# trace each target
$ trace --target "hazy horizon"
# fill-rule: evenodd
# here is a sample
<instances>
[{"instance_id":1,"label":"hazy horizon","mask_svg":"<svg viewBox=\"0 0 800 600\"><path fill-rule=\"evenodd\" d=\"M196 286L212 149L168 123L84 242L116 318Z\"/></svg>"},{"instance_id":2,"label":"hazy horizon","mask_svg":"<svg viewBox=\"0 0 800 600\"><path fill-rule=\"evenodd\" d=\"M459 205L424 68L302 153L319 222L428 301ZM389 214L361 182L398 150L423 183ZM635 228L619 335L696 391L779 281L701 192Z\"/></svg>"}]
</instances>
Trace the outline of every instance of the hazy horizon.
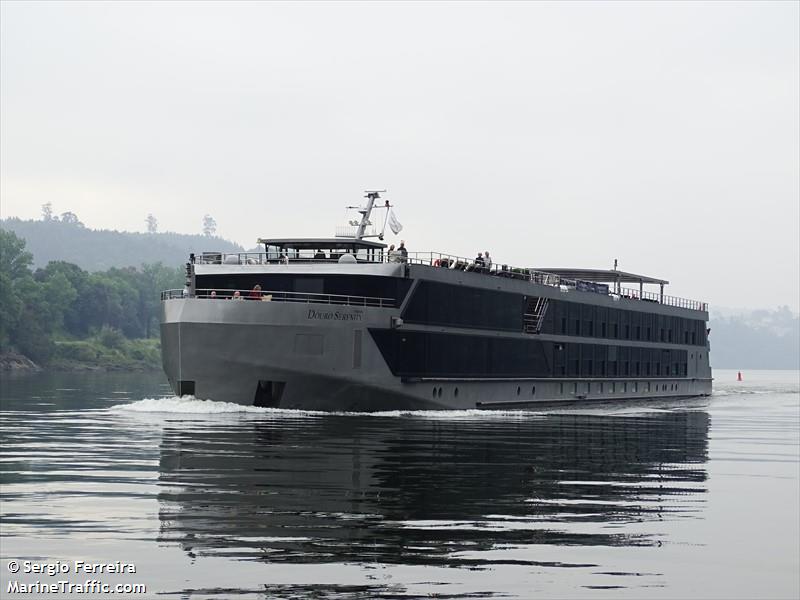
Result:
<instances>
[{"instance_id":1,"label":"hazy horizon","mask_svg":"<svg viewBox=\"0 0 800 600\"><path fill-rule=\"evenodd\" d=\"M143 231L148 212L157 217L160 230L199 234L204 213L216 218L218 235L250 248L260 236L328 236L348 219L344 207L361 201L364 189L386 188L405 230L387 243L404 238L411 251L441 251L468 256L489 249L497 262L530 266L608 268L619 258L619 269L670 279L667 293L728 307L800 306L800 3L159 3L4 3L0 4L0 192L2 217L39 218L42 204L52 201L54 212L73 211L88 227Z\"/></svg>"}]
</instances>

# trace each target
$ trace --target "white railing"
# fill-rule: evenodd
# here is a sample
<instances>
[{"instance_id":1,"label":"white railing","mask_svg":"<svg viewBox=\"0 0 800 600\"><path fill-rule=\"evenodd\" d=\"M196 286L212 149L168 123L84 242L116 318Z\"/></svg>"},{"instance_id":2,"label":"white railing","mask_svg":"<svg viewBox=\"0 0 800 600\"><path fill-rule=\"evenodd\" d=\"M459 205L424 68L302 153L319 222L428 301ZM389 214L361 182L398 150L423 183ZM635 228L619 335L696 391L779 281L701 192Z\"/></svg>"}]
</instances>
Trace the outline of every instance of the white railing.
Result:
<instances>
[{"instance_id":1,"label":"white railing","mask_svg":"<svg viewBox=\"0 0 800 600\"><path fill-rule=\"evenodd\" d=\"M378 263L393 262L463 271L522 280L560 288L565 291L574 290L609 295L619 300L645 301L694 310L707 311L707 303L695 300L666 295L660 293L622 287L619 294L615 293L606 285L567 279L555 274L493 262L488 266L473 259L440 252L420 252L408 253L405 257L396 252L391 254L379 251L368 253L362 251L355 255L356 262L374 264ZM282 256L276 252L262 253L247 252L243 253L204 253L194 256L195 264L242 265L287 265L304 263L335 264L343 253L315 253L305 250Z\"/></svg>"},{"instance_id":2,"label":"white railing","mask_svg":"<svg viewBox=\"0 0 800 600\"><path fill-rule=\"evenodd\" d=\"M161 292L161 300L188 298L225 301L230 300L237 300L283 302L288 302L314 304L327 304L387 308L395 307L396 301L392 298L332 294L280 291L221 289L198 289L192 294L186 290L172 289Z\"/></svg>"}]
</instances>

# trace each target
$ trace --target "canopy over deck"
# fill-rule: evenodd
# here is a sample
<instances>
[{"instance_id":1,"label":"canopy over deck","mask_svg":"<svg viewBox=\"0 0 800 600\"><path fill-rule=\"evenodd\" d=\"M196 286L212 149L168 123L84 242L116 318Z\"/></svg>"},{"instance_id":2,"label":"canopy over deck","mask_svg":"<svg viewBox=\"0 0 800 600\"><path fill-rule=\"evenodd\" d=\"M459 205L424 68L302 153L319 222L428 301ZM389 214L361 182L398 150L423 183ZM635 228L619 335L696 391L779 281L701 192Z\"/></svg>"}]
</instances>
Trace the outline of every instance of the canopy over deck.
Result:
<instances>
[{"instance_id":1,"label":"canopy over deck","mask_svg":"<svg viewBox=\"0 0 800 600\"><path fill-rule=\"evenodd\" d=\"M280 248L305 249L317 250L316 249L344 250L363 249L380 250L386 248L386 244L354 238L283 238L279 239L271 238L259 238L257 243Z\"/></svg>"},{"instance_id":2,"label":"canopy over deck","mask_svg":"<svg viewBox=\"0 0 800 600\"><path fill-rule=\"evenodd\" d=\"M535 268L538 271L557 275L565 279L583 280L598 283L631 283L667 285L669 281L647 276L615 270L591 269L551 268Z\"/></svg>"}]
</instances>

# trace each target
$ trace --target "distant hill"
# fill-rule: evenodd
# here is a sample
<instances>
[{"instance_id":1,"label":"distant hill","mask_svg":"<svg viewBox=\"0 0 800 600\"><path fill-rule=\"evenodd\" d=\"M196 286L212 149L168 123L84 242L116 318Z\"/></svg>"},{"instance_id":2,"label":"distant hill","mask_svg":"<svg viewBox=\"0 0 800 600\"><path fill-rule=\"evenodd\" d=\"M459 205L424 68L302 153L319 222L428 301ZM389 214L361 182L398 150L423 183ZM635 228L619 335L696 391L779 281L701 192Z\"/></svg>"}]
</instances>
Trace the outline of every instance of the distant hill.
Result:
<instances>
[{"instance_id":1,"label":"distant hill","mask_svg":"<svg viewBox=\"0 0 800 600\"><path fill-rule=\"evenodd\" d=\"M186 262L191 252L199 253L204 251L243 252L243 248L237 244L215 236L191 235L172 233L143 233L88 229L79 222L66 222L58 220L21 220L17 218L0 220L0 227L14 233L26 241L26 249L32 253L34 258L34 268L43 267L50 261L58 260L72 263L88 271L104 271L113 267L139 266L144 263L160 262L167 266L178 266Z\"/></svg>"},{"instance_id":2,"label":"distant hill","mask_svg":"<svg viewBox=\"0 0 800 600\"><path fill-rule=\"evenodd\" d=\"M709 320L712 368L745 369L800 369L800 318L792 313L787 306L772 310L756 310L726 317L714 317L713 309Z\"/></svg>"}]
</instances>

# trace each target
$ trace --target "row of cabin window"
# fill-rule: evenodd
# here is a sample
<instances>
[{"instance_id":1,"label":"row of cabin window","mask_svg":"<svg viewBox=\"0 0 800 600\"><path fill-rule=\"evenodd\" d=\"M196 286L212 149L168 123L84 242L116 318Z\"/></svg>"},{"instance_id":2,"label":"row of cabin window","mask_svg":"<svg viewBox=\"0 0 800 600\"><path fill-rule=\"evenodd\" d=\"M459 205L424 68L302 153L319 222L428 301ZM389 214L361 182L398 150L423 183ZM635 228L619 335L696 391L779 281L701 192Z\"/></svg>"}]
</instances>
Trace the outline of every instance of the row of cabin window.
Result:
<instances>
[{"instance_id":1,"label":"row of cabin window","mask_svg":"<svg viewBox=\"0 0 800 600\"><path fill-rule=\"evenodd\" d=\"M607 377L628 376L644 377L651 376L686 376L688 372L688 353L684 350L599 345L595 344L556 344L554 347L553 360L555 376Z\"/></svg>"},{"instance_id":2,"label":"row of cabin window","mask_svg":"<svg viewBox=\"0 0 800 600\"><path fill-rule=\"evenodd\" d=\"M592 382L585 382L581 384L578 382L572 382L572 394L579 394L579 388L588 395L594 393L601 394L606 393L613 394L618 392L617 386L618 382L598 382L593 384ZM641 391L646 392L671 391L680 392L680 383L672 383L648 382L642 382ZM628 393L628 382L619 382L619 392ZM635 393L639 393L640 389L639 382L630 382L631 386L631 392ZM560 385L560 393L563 394L565 389L565 385L563 381Z\"/></svg>"},{"instance_id":3,"label":"row of cabin window","mask_svg":"<svg viewBox=\"0 0 800 600\"><path fill-rule=\"evenodd\" d=\"M627 382L612 382L585 382L580 384L587 395L594 393L601 394L605 393L612 394L621 393L625 394L629 392L635 393L639 393L639 381ZM677 382L670 383L652 382L642 382L641 392L648 392L671 391L680 392L680 384ZM444 388L440 386L434 386L432 389L432 398L442 398ZM579 382L574 382L571 384L572 394L577 395L579 392ZM566 389L565 382L559 383L559 394L564 395ZM459 395L459 387L457 386L452 389L452 396L457 399ZM516 396L521 396L523 390L522 386L517 386L516 391ZM530 387L530 395L535 397L536 391L536 385Z\"/></svg>"},{"instance_id":4,"label":"row of cabin window","mask_svg":"<svg viewBox=\"0 0 800 600\"><path fill-rule=\"evenodd\" d=\"M545 316L545 332L564 335L670 343L693 345L706 345L705 321L676 317L562 301L552 301Z\"/></svg>"}]
</instances>

